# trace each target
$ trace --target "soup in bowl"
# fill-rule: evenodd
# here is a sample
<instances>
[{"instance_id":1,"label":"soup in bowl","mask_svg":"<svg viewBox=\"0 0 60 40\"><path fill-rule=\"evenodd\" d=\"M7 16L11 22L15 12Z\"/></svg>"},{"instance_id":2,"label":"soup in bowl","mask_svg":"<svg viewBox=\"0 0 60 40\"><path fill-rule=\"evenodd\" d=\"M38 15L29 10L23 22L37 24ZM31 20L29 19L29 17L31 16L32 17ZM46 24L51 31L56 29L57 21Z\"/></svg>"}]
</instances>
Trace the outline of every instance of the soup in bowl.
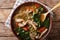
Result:
<instances>
[{"instance_id":1,"label":"soup in bowl","mask_svg":"<svg viewBox=\"0 0 60 40\"><path fill-rule=\"evenodd\" d=\"M51 26L51 19L50 14L48 14L44 22L43 23L40 17L42 13L46 13L48 10L42 5L38 3L34 2L26 2L28 3L24 3L18 7L16 9L13 13L11 19L11 27L15 35L21 40L39 40L45 36L46 36L46 35L48 32Z\"/></svg>"}]
</instances>

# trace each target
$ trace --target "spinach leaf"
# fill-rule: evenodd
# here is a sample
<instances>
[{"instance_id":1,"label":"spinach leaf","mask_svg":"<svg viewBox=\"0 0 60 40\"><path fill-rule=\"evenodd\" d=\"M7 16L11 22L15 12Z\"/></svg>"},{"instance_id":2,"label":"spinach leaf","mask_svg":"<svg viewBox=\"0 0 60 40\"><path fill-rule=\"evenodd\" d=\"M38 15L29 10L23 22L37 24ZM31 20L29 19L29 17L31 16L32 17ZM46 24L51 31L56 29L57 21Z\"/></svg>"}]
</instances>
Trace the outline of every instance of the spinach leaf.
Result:
<instances>
[{"instance_id":1,"label":"spinach leaf","mask_svg":"<svg viewBox=\"0 0 60 40\"><path fill-rule=\"evenodd\" d=\"M18 33L18 37L19 37L24 40L30 40L31 39L29 35L29 32L24 30L21 28L17 28L16 31Z\"/></svg>"},{"instance_id":2,"label":"spinach leaf","mask_svg":"<svg viewBox=\"0 0 60 40\"><path fill-rule=\"evenodd\" d=\"M49 18L45 18L47 19L44 21L44 26L48 28L50 24L50 22Z\"/></svg>"},{"instance_id":3,"label":"spinach leaf","mask_svg":"<svg viewBox=\"0 0 60 40\"><path fill-rule=\"evenodd\" d=\"M40 27L40 18L39 20L40 16L37 12L37 14L34 14L33 19L38 25L37 27Z\"/></svg>"},{"instance_id":4,"label":"spinach leaf","mask_svg":"<svg viewBox=\"0 0 60 40\"><path fill-rule=\"evenodd\" d=\"M43 8L41 7L38 8L39 11L37 11L42 13L43 12Z\"/></svg>"}]
</instances>

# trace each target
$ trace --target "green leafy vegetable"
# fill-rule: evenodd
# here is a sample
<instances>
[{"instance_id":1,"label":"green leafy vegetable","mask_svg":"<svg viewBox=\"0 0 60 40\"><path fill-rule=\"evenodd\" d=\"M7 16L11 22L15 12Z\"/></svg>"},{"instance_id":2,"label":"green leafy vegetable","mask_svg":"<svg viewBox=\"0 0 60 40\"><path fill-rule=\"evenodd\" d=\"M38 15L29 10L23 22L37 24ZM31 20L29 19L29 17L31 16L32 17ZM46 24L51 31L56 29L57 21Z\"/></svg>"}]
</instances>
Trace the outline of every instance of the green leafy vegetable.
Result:
<instances>
[{"instance_id":1,"label":"green leafy vegetable","mask_svg":"<svg viewBox=\"0 0 60 40\"><path fill-rule=\"evenodd\" d=\"M41 12L43 12L43 8L41 7L38 8L39 12L43 13Z\"/></svg>"},{"instance_id":2,"label":"green leafy vegetable","mask_svg":"<svg viewBox=\"0 0 60 40\"><path fill-rule=\"evenodd\" d=\"M33 19L38 25L39 28L40 26L40 18L39 20L40 15L38 14L34 14Z\"/></svg>"},{"instance_id":3,"label":"green leafy vegetable","mask_svg":"<svg viewBox=\"0 0 60 40\"><path fill-rule=\"evenodd\" d=\"M44 21L44 26L48 28L50 24L50 22L49 18L45 18L47 19Z\"/></svg>"},{"instance_id":4,"label":"green leafy vegetable","mask_svg":"<svg viewBox=\"0 0 60 40\"><path fill-rule=\"evenodd\" d=\"M29 32L24 30L21 28L17 28L16 31L18 33L18 37L19 37L24 40L31 40L30 35L29 37Z\"/></svg>"}]
</instances>

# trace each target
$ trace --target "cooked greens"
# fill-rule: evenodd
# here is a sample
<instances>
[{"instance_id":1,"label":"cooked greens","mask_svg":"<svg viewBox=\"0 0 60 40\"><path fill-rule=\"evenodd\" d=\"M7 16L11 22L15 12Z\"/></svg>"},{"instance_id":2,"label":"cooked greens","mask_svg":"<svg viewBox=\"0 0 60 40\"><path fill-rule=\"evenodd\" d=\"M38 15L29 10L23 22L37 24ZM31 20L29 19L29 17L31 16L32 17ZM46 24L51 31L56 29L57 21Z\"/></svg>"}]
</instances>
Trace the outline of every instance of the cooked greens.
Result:
<instances>
[{"instance_id":1,"label":"cooked greens","mask_svg":"<svg viewBox=\"0 0 60 40\"><path fill-rule=\"evenodd\" d=\"M30 40L31 39L29 35L29 32L24 30L21 28L17 28L16 30L18 37L19 37L24 40Z\"/></svg>"},{"instance_id":2,"label":"cooked greens","mask_svg":"<svg viewBox=\"0 0 60 40\"><path fill-rule=\"evenodd\" d=\"M49 28L50 22L49 18L45 18L47 19L44 21L44 26L48 28Z\"/></svg>"},{"instance_id":3,"label":"cooked greens","mask_svg":"<svg viewBox=\"0 0 60 40\"><path fill-rule=\"evenodd\" d=\"M39 14L35 14L33 17L33 19L38 25L39 28L40 26L41 21L40 23L40 17L39 19L40 15Z\"/></svg>"},{"instance_id":4,"label":"cooked greens","mask_svg":"<svg viewBox=\"0 0 60 40\"><path fill-rule=\"evenodd\" d=\"M42 13L44 9L41 7L38 8L39 12L41 12Z\"/></svg>"}]
</instances>

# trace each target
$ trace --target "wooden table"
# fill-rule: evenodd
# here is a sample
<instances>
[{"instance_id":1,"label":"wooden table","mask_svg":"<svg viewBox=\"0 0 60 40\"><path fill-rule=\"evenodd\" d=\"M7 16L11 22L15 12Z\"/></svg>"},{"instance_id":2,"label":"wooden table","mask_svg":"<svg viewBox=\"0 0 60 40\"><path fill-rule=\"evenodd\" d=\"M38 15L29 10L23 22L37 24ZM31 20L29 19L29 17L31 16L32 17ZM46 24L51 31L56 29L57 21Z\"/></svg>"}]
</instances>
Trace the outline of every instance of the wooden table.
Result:
<instances>
[{"instance_id":1,"label":"wooden table","mask_svg":"<svg viewBox=\"0 0 60 40\"><path fill-rule=\"evenodd\" d=\"M14 4L16 0L0 0L0 40L18 40L14 35L11 30L12 29L7 28L4 24L7 18L11 11ZM52 28L49 34L46 38L46 40L60 40L60 8L58 8L53 11L55 14L55 18L53 20ZM47 6L52 7L59 2L60 2L60 0L37 0L43 3L49 5Z\"/></svg>"}]
</instances>

